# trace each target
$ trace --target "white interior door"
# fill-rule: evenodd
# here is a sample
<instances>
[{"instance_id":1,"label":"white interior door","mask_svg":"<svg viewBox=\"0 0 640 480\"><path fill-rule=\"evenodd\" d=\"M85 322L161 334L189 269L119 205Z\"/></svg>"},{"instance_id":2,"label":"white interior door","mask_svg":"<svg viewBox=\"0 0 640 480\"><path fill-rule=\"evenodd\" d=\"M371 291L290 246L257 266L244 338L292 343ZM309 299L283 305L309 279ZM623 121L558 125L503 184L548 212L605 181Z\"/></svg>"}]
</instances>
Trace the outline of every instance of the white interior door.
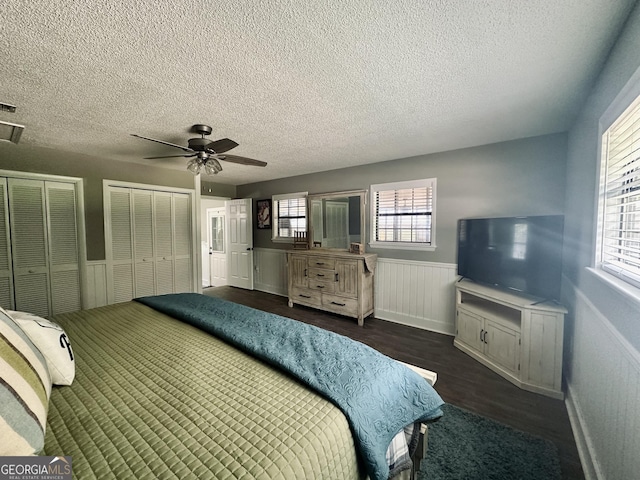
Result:
<instances>
[{"instance_id":1,"label":"white interior door","mask_svg":"<svg viewBox=\"0 0 640 480\"><path fill-rule=\"evenodd\" d=\"M237 199L225 201L226 214L228 221L228 246L227 255L228 277L228 284L232 286L253 290L253 247L252 236L253 232L252 223L252 199Z\"/></svg>"},{"instance_id":2,"label":"white interior door","mask_svg":"<svg viewBox=\"0 0 640 480\"><path fill-rule=\"evenodd\" d=\"M209 272L210 276L209 281L209 285L214 287L227 285L227 260L225 240L226 233L225 222L226 224L225 208L217 208L215 209L208 209L208 244Z\"/></svg>"}]
</instances>

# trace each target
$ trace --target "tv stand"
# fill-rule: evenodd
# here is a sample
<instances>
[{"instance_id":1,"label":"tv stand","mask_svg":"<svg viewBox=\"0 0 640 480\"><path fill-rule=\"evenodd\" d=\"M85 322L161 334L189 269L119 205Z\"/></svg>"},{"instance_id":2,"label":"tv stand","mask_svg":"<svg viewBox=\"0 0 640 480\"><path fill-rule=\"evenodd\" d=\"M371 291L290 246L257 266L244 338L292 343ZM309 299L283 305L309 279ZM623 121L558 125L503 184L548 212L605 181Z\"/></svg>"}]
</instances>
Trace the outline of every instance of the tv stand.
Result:
<instances>
[{"instance_id":1,"label":"tv stand","mask_svg":"<svg viewBox=\"0 0 640 480\"><path fill-rule=\"evenodd\" d=\"M528 295L506 291L476 283L467 279L463 279L456 284L456 327L455 346L520 388L563 400L562 381L562 367L564 316L567 312L566 307Z\"/></svg>"}]
</instances>

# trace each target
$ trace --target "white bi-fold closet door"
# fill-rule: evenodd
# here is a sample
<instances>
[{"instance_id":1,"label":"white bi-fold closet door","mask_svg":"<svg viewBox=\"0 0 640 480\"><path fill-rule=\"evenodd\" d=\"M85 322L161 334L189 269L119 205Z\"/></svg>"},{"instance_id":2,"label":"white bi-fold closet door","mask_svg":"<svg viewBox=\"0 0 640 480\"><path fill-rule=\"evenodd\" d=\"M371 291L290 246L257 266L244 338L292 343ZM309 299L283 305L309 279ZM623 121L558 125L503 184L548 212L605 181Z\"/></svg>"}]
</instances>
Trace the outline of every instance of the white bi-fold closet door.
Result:
<instances>
[{"instance_id":1,"label":"white bi-fold closet door","mask_svg":"<svg viewBox=\"0 0 640 480\"><path fill-rule=\"evenodd\" d=\"M115 186L108 186L109 213L107 217L107 255L110 266L108 270L108 303L116 303L126 301L142 296L193 291L193 231L191 201L191 194Z\"/></svg>"},{"instance_id":2,"label":"white bi-fold closet door","mask_svg":"<svg viewBox=\"0 0 640 480\"><path fill-rule=\"evenodd\" d=\"M78 212L76 184L70 183L24 178L0 177L0 304L7 308L26 311L42 316L80 310L81 302L78 233Z\"/></svg>"}]
</instances>

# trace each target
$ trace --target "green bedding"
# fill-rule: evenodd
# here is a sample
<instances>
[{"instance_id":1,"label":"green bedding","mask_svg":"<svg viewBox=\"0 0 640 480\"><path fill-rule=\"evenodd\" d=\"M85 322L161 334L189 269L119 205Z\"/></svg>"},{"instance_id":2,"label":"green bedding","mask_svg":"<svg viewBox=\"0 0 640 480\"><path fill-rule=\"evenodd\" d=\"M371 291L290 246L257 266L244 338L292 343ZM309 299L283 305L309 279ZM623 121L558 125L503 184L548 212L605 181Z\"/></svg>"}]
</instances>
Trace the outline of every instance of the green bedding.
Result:
<instances>
[{"instance_id":1,"label":"green bedding","mask_svg":"<svg viewBox=\"0 0 640 480\"><path fill-rule=\"evenodd\" d=\"M54 387L49 410L45 449L46 455L72 455L74 479L96 478L341 479L360 478L354 443L346 418L338 408L290 378L204 332L135 302L129 302L95 309L55 316L71 339L76 359L76 379L71 387Z\"/></svg>"}]
</instances>

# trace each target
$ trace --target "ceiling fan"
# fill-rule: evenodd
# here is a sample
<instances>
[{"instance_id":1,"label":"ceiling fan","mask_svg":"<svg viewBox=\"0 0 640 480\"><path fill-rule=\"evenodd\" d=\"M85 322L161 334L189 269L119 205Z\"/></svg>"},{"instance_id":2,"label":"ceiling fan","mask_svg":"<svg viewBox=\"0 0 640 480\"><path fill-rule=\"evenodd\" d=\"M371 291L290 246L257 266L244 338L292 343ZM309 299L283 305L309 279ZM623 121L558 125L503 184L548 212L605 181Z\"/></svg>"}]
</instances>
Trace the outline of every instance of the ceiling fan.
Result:
<instances>
[{"instance_id":1,"label":"ceiling fan","mask_svg":"<svg viewBox=\"0 0 640 480\"><path fill-rule=\"evenodd\" d=\"M219 162L219 160L245 165L265 167L267 163L262 161L256 160L250 158L232 155L221 155L239 145L231 139L226 138L214 141L210 141L204 137L211 134L212 128L209 126L201 124L194 124L191 130L201 135L201 138L192 138L188 140L188 147L183 146L164 141L146 137L135 134L131 134L132 136L143 139L152 141L183 150L186 153L178 155L170 155L150 157L145 157L145 159L155 159L177 157L182 157L191 158L187 164L187 169L195 175L198 175L203 168L207 175L214 175L222 171L222 167Z\"/></svg>"}]
</instances>

